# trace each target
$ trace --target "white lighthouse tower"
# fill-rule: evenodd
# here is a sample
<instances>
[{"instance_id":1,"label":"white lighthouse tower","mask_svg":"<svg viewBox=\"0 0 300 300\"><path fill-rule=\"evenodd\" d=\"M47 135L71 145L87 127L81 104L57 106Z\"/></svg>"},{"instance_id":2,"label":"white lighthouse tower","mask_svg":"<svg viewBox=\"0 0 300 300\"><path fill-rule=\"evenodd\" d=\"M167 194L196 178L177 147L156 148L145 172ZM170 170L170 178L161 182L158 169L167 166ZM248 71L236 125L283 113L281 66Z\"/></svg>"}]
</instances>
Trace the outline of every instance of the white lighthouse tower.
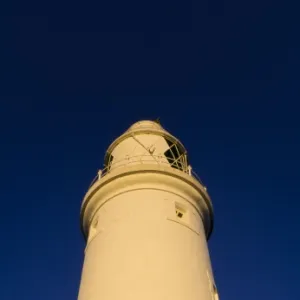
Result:
<instances>
[{"instance_id":1,"label":"white lighthouse tower","mask_svg":"<svg viewBox=\"0 0 300 300\"><path fill-rule=\"evenodd\" d=\"M193 175L184 146L178 139L162 128L158 122L150 121L141 121L134 124L110 145L105 156L105 168L99 173L86 194L81 207L81 224L86 243L85 256L78 300L217 300L218 296L213 276L207 244L213 225L213 214L211 201L206 189L199 179Z\"/></svg>"}]
</instances>

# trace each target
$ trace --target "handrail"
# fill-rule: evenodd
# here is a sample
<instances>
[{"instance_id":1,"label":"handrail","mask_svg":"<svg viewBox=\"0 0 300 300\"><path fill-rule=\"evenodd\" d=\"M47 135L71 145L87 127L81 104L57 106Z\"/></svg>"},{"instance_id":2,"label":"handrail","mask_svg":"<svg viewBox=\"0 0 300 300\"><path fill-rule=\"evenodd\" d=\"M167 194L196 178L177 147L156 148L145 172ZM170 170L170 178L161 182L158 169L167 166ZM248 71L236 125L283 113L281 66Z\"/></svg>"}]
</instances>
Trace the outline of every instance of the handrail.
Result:
<instances>
[{"instance_id":1,"label":"handrail","mask_svg":"<svg viewBox=\"0 0 300 300\"><path fill-rule=\"evenodd\" d=\"M175 163L180 160L178 159L170 158L165 156L149 155L138 155L136 156L131 156L130 159L124 159L114 162L108 166L105 166L101 171L100 169L98 173L92 181L89 187L89 188L93 186L95 182L99 181L98 180L111 172L112 167L114 167L118 168L127 166L131 164L139 164L150 163L148 162L159 164L157 165L164 164L174 168L174 163ZM195 178L205 187L198 175L192 170L190 166L185 166L179 169L177 169ZM141 158L138 160L133 160L136 158ZM154 158L159 158L160 160L158 161ZM172 163L168 162L170 161L174 161ZM167 160L168 161L163 161L163 159ZM180 162L180 165L182 165L182 162ZM146 159L148 158L153 158L151 159Z\"/></svg>"},{"instance_id":2,"label":"handrail","mask_svg":"<svg viewBox=\"0 0 300 300\"><path fill-rule=\"evenodd\" d=\"M200 178L197 174L197 173L192 170L191 174L192 173L191 175L199 181L206 191L206 187Z\"/></svg>"},{"instance_id":3,"label":"handrail","mask_svg":"<svg viewBox=\"0 0 300 300\"><path fill-rule=\"evenodd\" d=\"M182 162L180 161L181 155L179 158L175 159L174 158L161 155L154 155L142 154L144 155L127 156L129 157L124 159L124 158L117 161L114 161L110 164L102 169L102 176L108 172L109 172L111 168L120 163L125 162L122 166L125 165L133 163L139 162L142 164L146 161L155 163L160 164L164 163L169 165L171 166L177 162L179 162L182 166ZM188 166L184 166L186 167L181 167L180 170L186 173L188 173ZM140 160L134 160L138 158ZM169 162L172 161L172 163Z\"/></svg>"}]
</instances>

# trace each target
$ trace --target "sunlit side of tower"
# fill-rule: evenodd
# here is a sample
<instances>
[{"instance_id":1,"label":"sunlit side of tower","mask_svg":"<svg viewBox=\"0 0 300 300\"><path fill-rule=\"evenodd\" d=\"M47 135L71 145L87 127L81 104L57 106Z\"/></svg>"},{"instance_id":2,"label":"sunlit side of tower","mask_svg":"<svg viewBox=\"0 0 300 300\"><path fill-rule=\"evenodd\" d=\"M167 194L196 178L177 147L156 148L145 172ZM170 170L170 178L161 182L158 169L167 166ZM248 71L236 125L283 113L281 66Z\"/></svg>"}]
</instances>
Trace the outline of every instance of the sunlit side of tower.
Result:
<instances>
[{"instance_id":1,"label":"sunlit side of tower","mask_svg":"<svg viewBox=\"0 0 300 300\"><path fill-rule=\"evenodd\" d=\"M219 300L213 276L207 244L213 225L213 212L210 198L205 187L192 171L185 148L179 140L162 128L158 122L148 121L141 121L134 124L110 145L105 156L104 168L93 182L85 196L81 209L81 224L86 243L85 255L78 300Z\"/></svg>"}]
</instances>

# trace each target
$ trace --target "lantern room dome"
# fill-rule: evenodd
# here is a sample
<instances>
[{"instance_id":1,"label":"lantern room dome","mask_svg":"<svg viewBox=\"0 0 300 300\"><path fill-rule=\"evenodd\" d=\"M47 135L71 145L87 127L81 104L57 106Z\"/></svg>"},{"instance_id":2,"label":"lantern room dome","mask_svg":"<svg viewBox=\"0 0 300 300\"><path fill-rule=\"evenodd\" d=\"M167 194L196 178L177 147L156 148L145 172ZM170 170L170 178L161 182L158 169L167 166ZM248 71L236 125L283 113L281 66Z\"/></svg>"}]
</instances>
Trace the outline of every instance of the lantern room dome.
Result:
<instances>
[{"instance_id":1,"label":"lantern room dome","mask_svg":"<svg viewBox=\"0 0 300 300\"><path fill-rule=\"evenodd\" d=\"M144 129L148 128L149 129L158 129L162 130L163 129L161 125L158 122L154 121L147 120L143 120L135 123L129 128L129 130Z\"/></svg>"},{"instance_id":2,"label":"lantern room dome","mask_svg":"<svg viewBox=\"0 0 300 300\"><path fill-rule=\"evenodd\" d=\"M181 142L162 127L158 120L153 121L149 120L141 120L132 125L110 145L106 153L104 163L106 170L110 172L122 166L132 166L138 164L153 164L171 167L187 173L189 172L187 154L185 148Z\"/></svg>"}]
</instances>

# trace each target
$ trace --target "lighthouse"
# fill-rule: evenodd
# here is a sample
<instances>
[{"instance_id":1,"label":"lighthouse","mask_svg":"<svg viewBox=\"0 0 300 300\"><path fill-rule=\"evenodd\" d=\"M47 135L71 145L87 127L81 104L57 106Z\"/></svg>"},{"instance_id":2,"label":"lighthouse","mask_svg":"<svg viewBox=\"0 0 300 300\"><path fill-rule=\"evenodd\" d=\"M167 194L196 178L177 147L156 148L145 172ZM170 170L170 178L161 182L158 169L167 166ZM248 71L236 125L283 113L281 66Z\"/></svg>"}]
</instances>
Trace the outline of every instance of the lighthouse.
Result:
<instances>
[{"instance_id":1,"label":"lighthouse","mask_svg":"<svg viewBox=\"0 0 300 300\"><path fill-rule=\"evenodd\" d=\"M84 262L81 278L78 300L219 300L213 275L207 243L213 228L213 210L211 201L206 188L193 171L184 145L174 136L163 128L158 121L143 120L135 123L109 146L104 157L104 168L99 171L84 197L81 208L81 227L86 243Z\"/></svg>"}]
</instances>

